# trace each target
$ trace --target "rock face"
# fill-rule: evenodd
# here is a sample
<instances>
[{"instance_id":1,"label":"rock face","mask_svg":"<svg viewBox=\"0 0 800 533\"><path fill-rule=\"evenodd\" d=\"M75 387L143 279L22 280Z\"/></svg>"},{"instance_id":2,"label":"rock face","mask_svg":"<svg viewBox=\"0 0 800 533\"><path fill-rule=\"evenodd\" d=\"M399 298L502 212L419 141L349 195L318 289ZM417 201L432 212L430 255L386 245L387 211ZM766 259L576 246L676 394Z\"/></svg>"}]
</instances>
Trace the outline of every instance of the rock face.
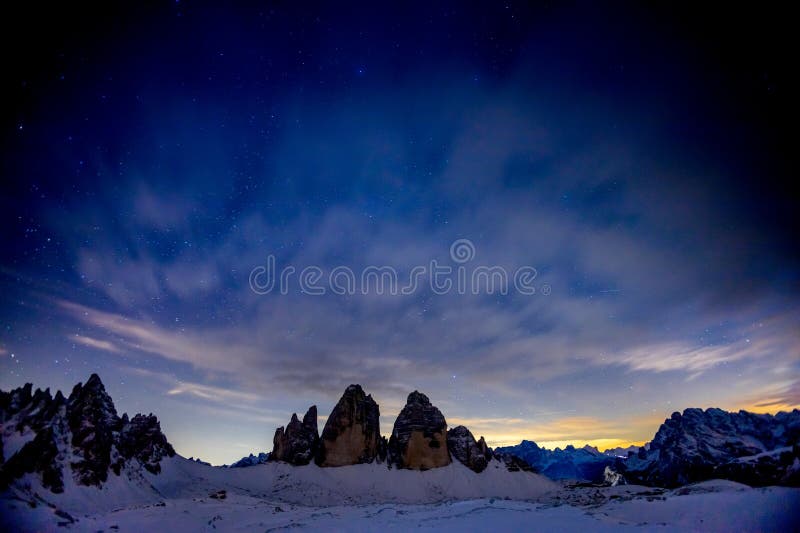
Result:
<instances>
[{"instance_id":1,"label":"rock face","mask_svg":"<svg viewBox=\"0 0 800 533\"><path fill-rule=\"evenodd\" d=\"M4 488L13 480L27 473L37 473L42 481L42 485L55 493L61 493L64 489L62 470L62 465L59 459L59 440L50 426L37 433L33 440L29 442L18 452L13 455L0 469L0 488Z\"/></svg>"},{"instance_id":2,"label":"rock face","mask_svg":"<svg viewBox=\"0 0 800 533\"><path fill-rule=\"evenodd\" d=\"M319 439L317 423L317 411L316 406L311 406L301 422L295 413L286 427L280 427L276 430L273 440L273 450L270 454L268 461L282 461L296 466L309 464L315 457Z\"/></svg>"},{"instance_id":3,"label":"rock face","mask_svg":"<svg viewBox=\"0 0 800 533\"><path fill-rule=\"evenodd\" d=\"M370 463L380 458L381 437L379 427L379 407L370 395L366 395L360 385L350 385L334 408L327 420L323 430L316 461L319 466L341 466L365 463Z\"/></svg>"},{"instance_id":4,"label":"rock face","mask_svg":"<svg viewBox=\"0 0 800 533\"><path fill-rule=\"evenodd\" d=\"M121 428L121 421L111 400L98 375L93 373L85 385L76 384L68 400L67 417L72 437L73 456L78 460L72 462L72 469L79 483L87 485L98 485L106 480L111 462L111 454L115 435Z\"/></svg>"},{"instance_id":5,"label":"rock face","mask_svg":"<svg viewBox=\"0 0 800 533\"><path fill-rule=\"evenodd\" d=\"M668 487L672 487L713 478L722 478L754 485L785 484L800 485L800 428L800 411L784 412L773 415L744 412L732 413L713 408L705 411L698 409L686 409L683 414L676 412L662 424L647 450L643 448L617 466L628 482Z\"/></svg>"},{"instance_id":6,"label":"rock face","mask_svg":"<svg viewBox=\"0 0 800 533\"><path fill-rule=\"evenodd\" d=\"M58 391L53 398L48 390L31 393L31 383L9 392L0 392L0 420L2 424L3 456L4 462L0 468L0 486L7 486L10 482L26 473L37 473L45 486L55 493L63 491L65 475L71 474L77 483L85 485L100 485L108 479L109 471L119 475L123 468L143 467L152 473L160 473L160 460L176 454L161 430L156 416L137 415L130 421L126 415L120 418L99 377L93 373L85 384L76 384L68 400ZM26 437L30 438L18 449L7 449L6 444Z\"/></svg>"},{"instance_id":7,"label":"rock face","mask_svg":"<svg viewBox=\"0 0 800 533\"><path fill-rule=\"evenodd\" d=\"M157 474L161 472L160 462L162 458L175 456L175 451L162 432L157 417L152 414L146 415L138 414L128 422L127 416L123 414L122 425L119 435L118 444L119 454L126 459L136 458L141 465L151 473ZM114 471L118 473L120 462Z\"/></svg>"},{"instance_id":8,"label":"rock face","mask_svg":"<svg viewBox=\"0 0 800 533\"><path fill-rule=\"evenodd\" d=\"M527 472L538 473L536 469L526 461L515 455L510 453L501 452L495 451L493 454L493 458L503 463L508 471L513 472Z\"/></svg>"},{"instance_id":9,"label":"rock face","mask_svg":"<svg viewBox=\"0 0 800 533\"><path fill-rule=\"evenodd\" d=\"M378 454L377 458L379 463L387 462L388 458L388 439L384 436L380 436L378 443Z\"/></svg>"},{"instance_id":10,"label":"rock face","mask_svg":"<svg viewBox=\"0 0 800 533\"><path fill-rule=\"evenodd\" d=\"M447 424L443 415L430 401L424 394L414 391L409 395L405 406L395 422L392 433L388 443L388 452L390 463L400 468L423 470L449 465L451 461L447 446Z\"/></svg>"},{"instance_id":11,"label":"rock face","mask_svg":"<svg viewBox=\"0 0 800 533\"><path fill-rule=\"evenodd\" d=\"M480 473L486 468L492 455L482 436L476 441L472 433L464 426L458 426L447 431L447 441L448 449L452 456L475 472Z\"/></svg>"}]
</instances>

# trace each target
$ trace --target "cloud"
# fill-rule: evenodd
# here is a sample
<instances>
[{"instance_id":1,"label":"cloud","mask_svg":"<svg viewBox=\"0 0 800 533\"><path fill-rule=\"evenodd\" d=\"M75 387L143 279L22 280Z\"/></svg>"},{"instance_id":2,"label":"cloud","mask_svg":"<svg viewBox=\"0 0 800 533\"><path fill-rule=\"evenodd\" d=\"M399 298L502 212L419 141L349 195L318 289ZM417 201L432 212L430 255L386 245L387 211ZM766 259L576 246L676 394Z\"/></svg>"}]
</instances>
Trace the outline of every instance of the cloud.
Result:
<instances>
[{"instance_id":1,"label":"cloud","mask_svg":"<svg viewBox=\"0 0 800 533\"><path fill-rule=\"evenodd\" d=\"M159 278L158 266L154 261L144 255L137 257L119 256L110 250L81 249L77 252L78 258L77 268L84 283L91 287L95 287L105 294L118 304L127 307L145 304L159 298L162 293Z\"/></svg>"},{"instance_id":2,"label":"cloud","mask_svg":"<svg viewBox=\"0 0 800 533\"><path fill-rule=\"evenodd\" d=\"M685 341L641 346L622 351L618 354L612 355L611 359L634 370L661 372L672 371L679 371L687 373L693 378L719 365L734 363L743 360L759 361L767 359L774 364L783 360L789 361L800 352L800 336L796 332L797 319L794 312L782 312L771 315L762 316L757 320L746 323L732 330L733 339L719 341L710 345L709 340L703 339L699 346L690 344Z\"/></svg>"},{"instance_id":3,"label":"cloud","mask_svg":"<svg viewBox=\"0 0 800 533\"><path fill-rule=\"evenodd\" d=\"M193 379L167 385L176 401L219 402L214 408L226 409L244 399L224 395L224 388L273 400L311 397L334 401L349 383L359 383L380 398L384 413L399 410L411 389L435 391L454 412L480 420L525 411L531 404L545 412L590 411L587 432L530 425L508 420L484 424L496 441L524 436L548 440L616 438L625 426L598 427L597 420L630 417L631 412L601 412L607 398L632 408L665 411L669 389L688 390L687 380L696 380L694 402L743 390L751 377L757 386L778 380L762 368L783 367L794 377L800 327L794 293L780 290L781 268L766 244L714 195L724 194L702 165L676 169L671 159L644 142L647 136L621 137L607 130L613 116L555 111L551 101L500 86L493 90L425 90L425 102L402 112L392 105L417 88L402 87L354 106L335 100L321 109L289 107L284 120L304 127L287 130L264 150L263 167L250 172L241 196L216 180L236 157L226 139L199 139L204 156L162 186L136 172L107 201L80 205L69 220L55 223L74 258L81 285L57 292L65 319L90 328L86 338L114 338L113 345L138 361L165 367ZM424 289L408 297L353 296L255 295L248 288L248 272L274 253L280 266L318 267L388 265L403 272L433 259L449 264L449 246L456 238L470 238L478 250L469 265L534 266L538 281L552 285L551 295L435 295ZM104 210L128 214L111 224ZM651 431L640 425L634 441ZM752 403L783 397L770 393Z\"/></svg>"},{"instance_id":4,"label":"cloud","mask_svg":"<svg viewBox=\"0 0 800 533\"><path fill-rule=\"evenodd\" d=\"M795 409L800 409L800 380L788 380L770 384L750 393L746 398L737 405L736 408L759 413L775 413L781 411L791 411ZM790 369L784 369L784 375L791 375Z\"/></svg>"},{"instance_id":5,"label":"cloud","mask_svg":"<svg viewBox=\"0 0 800 533\"><path fill-rule=\"evenodd\" d=\"M732 362L747 357L759 357L763 355L756 346L750 346L744 341L740 341L734 344L721 346L704 346L698 347L690 346L684 343L669 343L665 344L639 347L628 351L616 359L619 363L627 365L633 370L653 371L657 372L676 371L690 372L690 377L696 377L700 373L722 363Z\"/></svg>"},{"instance_id":6,"label":"cloud","mask_svg":"<svg viewBox=\"0 0 800 533\"><path fill-rule=\"evenodd\" d=\"M267 408L262 405L267 399L257 394L238 390L232 386L218 386L200 383L179 379L168 373L150 370L141 367L121 366L120 371L144 377L149 380L164 384L164 394L171 399L185 399L188 403L188 408L199 409L217 416L237 417L250 421L257 421L276 425L285 416L282 412Z\"/></svg>"},{"instance_id":7,"label":"cloud","mask_svg":"<svg viewBox=\"0 0 800 533\"><path fill-rule=\"evenodd\" d=\"M225 337L221 331L219 336L210 335L205 339L201 334L185 333L179 330L163 328L141 320L132 319L118 314L101 311L68 301L60 300L56 303L72 317L86 324L94 326L118 337L120 341L130 348L161 356L166 359L188 363L198 368L234 372L246 363L251 347L232 346L225 343ZM243 353L235 354L240 349Z\"/></svg>"},{"instance_id":8,"label":"cloud","mask_svg":"<svg viewBox=\"0 0 800 533\"><path fill-rule=\"evenodd\" d=\"M163 230L179 230L185 228L189 223L189 215L198 208L197 204L185 195L157 193L150 187L140 182L132 200L133 218L141 227Z\"/></svg>"},{"instance_id":9,"label":"cloud","mask_svg":"<svg viewBox=\"0 0 800 533\"><path fill-rule=\"evenodd\" d=\"M521 418L501 418L483 419L450 417L448 421L449 426L464 425L476 435L485 435L490 446L504 446L517 444L523 440L532 440L538 443L547 443L551 446L555 443L563 447L564 443L580 446L591 441L610 443L609 447L619 445L615 443L640 442L634 435L651 432L654 434L661 420L657 418L647 418L625 421L610 421L602 418L583 416L568 416L548 420Z\"/></svg>"},{"instance_id":10,"label":"cloud","mask_svg":"<svg viewBox=\"0 0 800 533\"><path fill-rule=\"evenodd\" d=\"M172 395L177 395L186 394L209 400L229 402L239 402L243 401L248 402L253 402L258 400L258 396L254 394L236 391L230 389L180 381L178 381L173 387L168 390L167 394Z\"/></svg>"},{"instance_id":11,"label":"cloud","mask_svg":"<svg viewBox=\"0 0 800 533\"><path fill-rule=\"evenodd\" d=\"M113 343L109 341L101 340L78 334L70 335L67 337L70 340L91 348L102 350L114 353L120 353L121 350Z\"/></svg>"}]
</instances>

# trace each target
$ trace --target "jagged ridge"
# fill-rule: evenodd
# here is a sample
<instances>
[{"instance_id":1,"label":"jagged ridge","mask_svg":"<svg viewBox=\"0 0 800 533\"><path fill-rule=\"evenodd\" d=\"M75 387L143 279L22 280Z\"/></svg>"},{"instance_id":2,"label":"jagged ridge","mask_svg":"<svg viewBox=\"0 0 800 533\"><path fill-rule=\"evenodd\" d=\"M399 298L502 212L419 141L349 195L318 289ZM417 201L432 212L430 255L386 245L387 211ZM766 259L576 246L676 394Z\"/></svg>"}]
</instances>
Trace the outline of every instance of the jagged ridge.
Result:
<instances>
[{"instance_id":1,"label":"jagged ridge","mask_svg":"<svg viewBox=\"0 0 800 533\"><path fill-rule=\"evenodd\" d=\"M98 375L93 373L85 384L77 384L67 400L59 390L53 398L48 389L31 394L31 383L8 392L0 392L0 417L3 445L12 438L19 439L26 435L32 438L18 450L9 450L9 457L2 456L3 462L0 468L0 485L5 487L13 480L27 473L38 473L44 486L57 493L64 490L64 476L70 473L78 484L99 486L107 480L110 470L117 475L133 460L152 473L160 473L160 462L163 457L174 456L175 452L161 431L158 419L153 415L138 414L129 420L127 414L119 418L113 403Z\"/></svg>"},{"instance_id":2,"label":"jagged ridge","mask_svg":"<svg viewBox=\"0 0 800 533\"><path fill-rule=\"evenodd\" d=\"M683 414L676 412L661 425L648 449L641 449L637 454L618 466L628 481L644 484L671 487L714 478L728 479L757 486L778 484L800 486L800 411L782 412L775 415L745 412L732 413L715 408L704 410L692 408L684 410Z\"/></svg>"}]
</instances>

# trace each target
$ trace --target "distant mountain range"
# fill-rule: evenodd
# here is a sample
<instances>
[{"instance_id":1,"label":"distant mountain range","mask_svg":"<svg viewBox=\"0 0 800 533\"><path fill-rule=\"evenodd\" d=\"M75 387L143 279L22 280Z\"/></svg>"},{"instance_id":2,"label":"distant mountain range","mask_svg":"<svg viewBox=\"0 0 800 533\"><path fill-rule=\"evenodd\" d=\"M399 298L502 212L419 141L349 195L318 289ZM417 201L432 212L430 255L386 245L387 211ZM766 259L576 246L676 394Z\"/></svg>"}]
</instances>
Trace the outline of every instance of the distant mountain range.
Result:
<instances>
[{"instance_id":1,"label":"distant mountain range","mask_svg":"<svg viewBox=\"0 0 800 533\"><path fill-rule=\"evenodd\" d=\"M601 484L611 478L632 483L671 487L712 478L723 478L755 485L800 485L800 410L768 416L744 412L730 413L716 409L689 409L666 420L647 447L616 448L601 452L590 446L548 450L526 440L515 446L490 449L483 438L476 439L464 425L448 429L445 417L422 392L411 392L387 439L379 433L379 405L357 384L347 388L318 433L316 406L311 406L301 420L295 413L288 424L275 430L272 452L245 457L227 468L234 469L279 463L298 467L311 464L324 468L364 464L384 465L391 470L427 470L443 468L455 462L479 475L490 466L495 477L498 468L510 475L516 472L539 473L552 479L572 479ZM176 455L154 415L119 416L99 377L94 373L85 384L77 384L68 398L26 385L0 395L0 490L31 474L43 487L58 494L68 485L102 486L113 476L133 480L159 476L163 462ZM207 469L201 461L192 459L191 463Z\"/></svg>"},{"instance_id":2,"label":"distant mountain range","mask_svg":"<svg viewBox=\"0 0 800 533\"><path fill-rule=\"evenodd\" d=\"M641 448L635 447L609 449L602 453L589 445L579 449L569 445L563 449L548 450L540 447L534 442L525 440L518 445L496 449L503 453L515 455L528 462L539 472L553 479L570 479L595 483L606 482L606 467L621 475L625 482L670 488L714 478L736 481L755 486L777 485L800 486L800 411L782 412L775 415L744 412L732 413L714 408L705 410L690 408L681 413L676 412L662 424L652 441Z\"/></svg>"},{"instance_id":3,"label":"distant mountain range","mask_svg":"<svg viewBox=\"0 0 800 533\"><path fill-rule=\"evenodd\" d=\"M497 448L498 452L514 455L526 461L538 472L552 479L558 480L567 479L597 483L605 482L605 467L613 467L616 463L621 454L620 449L609 450L601 453L597 448L586 445L580 449L568 444L564 449L557 448L553 450L539 447L534 441L523 440L519 445ZM633 452L638 451L638 446L624 449Z\"/></svg>"},{"instance_id":4,"label":"distant mountain range","mask_svg":"<svg viewBox=\"0 0 800 533\"><path fill-rule=\"evenodd\" d=\"M263 452L256 455L251 454L248 456L244 457L228 466L230 468L241 468L259 465L260 464L264 464L268 461L269 453L263 453Z\"/></svg>"},{"instance_id":5,"label":"distant mountain range","mask_svg":"<svg viewBox=\"0 0 800 533\"><path fill-rule=\"evenodd\" d=\"M733 413L714 408L704 410L693 408L680 413L676 412L662 424L648 448L618 463L619 470L630 483L673 487L713 478L727 479L755 486L776 485L800 486L800 411L782 412L775 415L744 412Z\"/></svg>"}]
</instances>

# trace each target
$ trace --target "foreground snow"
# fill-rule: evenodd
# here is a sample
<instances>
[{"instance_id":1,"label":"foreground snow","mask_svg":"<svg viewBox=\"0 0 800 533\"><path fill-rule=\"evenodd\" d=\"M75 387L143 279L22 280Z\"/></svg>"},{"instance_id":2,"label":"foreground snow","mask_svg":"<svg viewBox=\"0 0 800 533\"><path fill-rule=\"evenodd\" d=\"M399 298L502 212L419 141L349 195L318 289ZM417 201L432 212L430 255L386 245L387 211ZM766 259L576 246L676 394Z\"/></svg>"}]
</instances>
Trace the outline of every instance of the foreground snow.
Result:
<instances>
[{"instance_id":1,"label":"foreground snow","mask_svg":"<svg viewBox=\"0 0 800 533\"><path fill-rule=\"evenodd\" d=\"M728 481L710 481L670 491L637 486L624 486L603 488L562 486L531 473L509 473L496 464L480 475L458 464L425 472L388 470L384 465L362 465L342 468L294 467L274 463L241 469L217 469L177 458L163 463L164 471L160 476L145 475L131 479L112 477L102 489L70 485L61 496L40 490L33 477L4 494L0 504L0 531L41 531L68 530L81 531L269 531L277 529L371 531L403 531L412 528L448 530L606 531L656 529L660 531L797 531L800 489L776 487L756 489Z\"/></svg>"}]
</instances>

